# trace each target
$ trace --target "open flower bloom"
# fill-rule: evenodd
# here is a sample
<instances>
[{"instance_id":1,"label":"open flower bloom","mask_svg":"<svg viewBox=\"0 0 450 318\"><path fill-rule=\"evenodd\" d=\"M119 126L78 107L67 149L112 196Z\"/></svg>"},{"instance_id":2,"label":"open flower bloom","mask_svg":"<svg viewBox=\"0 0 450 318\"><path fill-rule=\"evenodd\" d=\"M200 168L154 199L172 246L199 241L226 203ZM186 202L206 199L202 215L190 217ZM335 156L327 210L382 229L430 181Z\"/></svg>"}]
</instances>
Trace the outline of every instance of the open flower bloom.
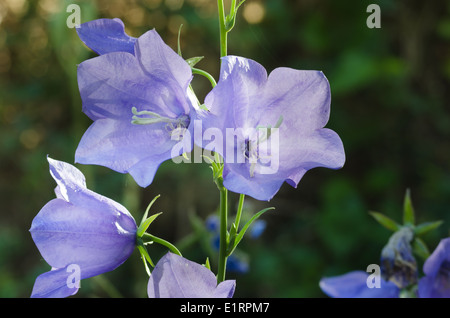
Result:
<instances>
[{"instance_id":1,"label":"open flower bloom","mask_svg":"<svg viewBox=\"0 0 450 318\"><path fill-rule=\"evenodd\" d=\"M75 294L78 290L80 280L113 270L123 263L131 254L135 248L137 226L132 216L123 206L112 200L96 193L86 188L84 175L75 167L67 163L48 158L50 166L50 172L57 184L55 191L57 198L52 200L45 205L33 220L30 230L32 238L45 261L52 267L51 271L45 273L36 278L31 297L65 297Z\"/></svg>"},{"instance_id":2,"label":"open flower bloom","mask_svg":"<svg viewBox=\"0 0 450 318\"><path fill-rule=\"evenodd\" d=\"M336 169L343 167L345 156L342 141L334 131L324 128L329 118L331 98L329 84L323 73L319 71L304 71L287 68L277 68L268 75L263 66L249 59L233 56L222 57L220 79L217 85L206 97L205 106L209 111L198 112L198 122L201 126L202 138L194 137L196 144L208 150L217 152L222 156L224 164L223 177L223 185L231 191L248 195L259 200L269 200L274 196L285 181L295 188L307 170L317 167L324 167ZM218 143L220 133L224 143Z\"/></svg>"},{"instance_id":3,"label":"open flower bloom","mask_svg":"<svg viewBox=\"0 0 450 318\"><path fill-rule=\"evenodd\" d=\"M434 252L428 257L424 265L423 269L425 276L419 280L418 291L419 297L424 298L450 298L450 238L446 238L441 240Z\"/></svg>"},{"instance_id":4,"label":"open flower bloom","mask_svg":"<svg viewBox=\"0 0 450 318\"><path fill-rule=\"evenodd\" d=\"M361 271L353 271L339 276L322 278L319 285L323 292L330 297L337 298L399 298L400 290L394 283L386 281L380 277L380 286L370 286L367 281L371 279L368 273Z\"/></svg>"},{"instance_id":5,"label":"open flower bloom","mask_svg":"<svg viewBox=\"0 0 450 318\"><path fill-rule=\"evenodd\" d=\"M82 24L78 32L83 42L102 55L83 62L78 66L78 84L83 106L83 112L94 121L83 136L76 151L75 159L77 163L102 165L121 173L130 173L140 186L145 187L152 182L157 169L162 162L190 151L192 147L191 134L184 134L190 125L191 112L198 106L196 99L189 87L192 76L191 69L187 62L163 42L155 30L148 31L137 39L125 34L122 21L115 19L101 19ZM175 154L172 149L175 145L184 144Z\"/></svg>"},{"instance_id":6,"label":"open flower bloom","mask_svg":"<svg viewBox=\"0 0 450 318\"><path fill-rule=\"evenodd\" d=\"M159 260L152 272L148 284L148 294L149 298L231 298L235 290L235 280L226 280L217 285L217 280L214 274L206 267L169 252Z\"/></svg>"}]
</instances>

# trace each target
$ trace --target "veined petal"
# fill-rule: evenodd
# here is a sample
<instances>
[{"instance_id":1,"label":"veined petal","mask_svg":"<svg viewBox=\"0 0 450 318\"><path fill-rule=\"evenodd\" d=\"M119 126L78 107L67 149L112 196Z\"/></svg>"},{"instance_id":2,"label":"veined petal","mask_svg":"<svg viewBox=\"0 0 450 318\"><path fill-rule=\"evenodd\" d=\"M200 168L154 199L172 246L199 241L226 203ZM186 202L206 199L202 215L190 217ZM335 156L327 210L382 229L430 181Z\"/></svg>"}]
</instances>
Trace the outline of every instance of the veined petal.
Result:
<instances>
[{"instance_id":1,"label":"veined petal","mask_svg":"<svg viewBox=\"0 0 450 318\"><path fill-rule=\"evenodd\" d=\"M132 231L126 228L130 226L130 219L125 215L117 213L109 213L104 211L77 206L60 199L54 199L45 205L33 220L30 230L33 239L42 256L50 266L57 268L62 268L74 263L80 267L82 278L94 276L114 269L125 261L131 254L134 249L136 230Z\"/></svg>"},{"instance_id":2,"label":"veined petal","mask_svg":"<svg viewBox=\"0 0 450 318\"><path fill-rule=\"evenodd\" d=\"M160 109L164 104L157 93L158 89L144 73L135 57L128 53L118 52L99 56L82 62L78 67L77 75L80 94L83 106L83 112L93 120L104 118L122 119L130 122L132 117L132 107L142 108L145 107L151 110Z\"/></svg>"},{"instance_id":3,"label":"veined petal","mask_svg":"<svg viewBox=\"0 0 450 318\"><path fill-rule=\"evenodd\" d=\"M57 183L58 185L55 191L57 193L57 197L80 207L97 211L96 214L103 214L103 218L111 217L115 218L119 215L123 215L127 223L121 225L129 231L134 231L136 226L134 219L127 209L117 202L92 191L87 189L84 174L75 167L65 162L56 160L49 157L46 157L49 163L50 173Z\"/></svg>"},{"instance_id":4,"label":"veined petal","mask_svg":"<svg viewBox=\"0 0 450 318\"><path fill-rule=\"evenodd\" d=\"M203 123L206 129L213 127L222 129L231 128L238 128L245 129L249 127L255 128L256 125L252 126L253 123L248 121L249 116L253 116L250 104L253 98L258 98L259 89L264 85L267 78L267 74L264 68L259 64L251 60L234 56L222 57L220 79L217 85L205 98L205 105L210 112L202 114L206 116Z\"/></svg>"},{"instance_id":5,"label":"veined petal","mask_svg":"<svg viewBox=\"0 0 450 318\"><path fill-rule=\"evenodd\" d=\"M320 287L324 293L333 298L399 298L399 288L394 284L390 282L387 282L380 278L380 288L375 287L369 288L367 284L367 280L369 276L368 273L361 271L355 271L342 275L333 277L323 278L320 282Z\"/></svg>"},{"instance_id":6,"label":"veined petal","mask_svg":"<svg viewBox=\"0 0 450 318\"><path fill-rule=\"evenodd\" d=\"M150 125L134 125L129 122L107 119L99 119L90 126L83 136L77 148L75 156L76 162L84 164L93 164L102 165L121 173L130 173L138 184L143 187L147 186L152 182L157 169L161 163L173 157L172 149L180 141L172 140L170 133L166 128L164 123ZM182 148L175 156L181 155L183 150ZM187 134L185 138L190 138L190 134ZM186 146L193 145L189 141ZM183 149L189 151L192 149Z\"/></svg>"},{"instance_id":7,"label":"veined petal","mask_svg":"<svg viewBox=\"0 0 450 318\"><path fill-rule=\"evenodd\" d=\"M331 94L328 80L321 71L301 70L297 70L283 67L277 68L270 73L260 100L254 104L254 114L260 111L259 124L263 126L275 123L281 115L283 118L283 125L279 128L283 131L288 129L291 134L299 134L310 133L319 128L323 128L329 120L331 98Z\"/></svg>"},{"instance_id":8,"label":"veined petal","mask_svg":"<svg viewBox=\"0 0 450 318\"><path fill-rule=\"evenodd\" d=\"M216 276L208 269L201 265L169 252L159 260L151 274L148 284L148 294L149 298L199 298L222 297L233 297L235 286L235 281L226 281L217 286Z\"/></svg>"},{"instance_id":9,"label":"veined petal","mask_svg":"<svg viewBox=\"0 0 450 318\"><path fill-rule=\"evenodd\" d=\"M333 169L339 169L344 165L345 159L345 154L343 144L336 132L326 128L316 130L313 134L303 136L287 135L280 137L280 149L279 154L280 168L280 172L289 172L287 182L292 186L296 187L300 179L307 170L318 167L323 167Z\"/></svg>"},{"instance_id":10,"label":"veined petal","mask_svg":"<svg viewBox=\"0 0 450 318\"><path fill-rule=\"evenodd\" d=\"M117 18L113 19L98 19L81 24L79 28L76 29L79 37L85 44L87 46L95 52L100 55L113 52L126 52L134 54L134 46L137 39L126 34L124 28L125 28L123 23L120 19Z\"/></svg>"},{"instance_id":11,"label":"veined petal","mask_svg":"<svg viewBox=\"0 0 450 318\"><path fill-rule=\"evenodd\" d=\"M268 175L255 174L252 178L250 175L248 165L244 164L235 164L225 164L223 174L224 181L223 182L224 186L229 190L233 192L248 195L258 200L269 201L276 194L283 183L285 179L267 177Z\"/></svg>"},{"instance_id":12,"label":"veined petal","mask_svg":"<svg viewBox=\"0 0 450 318\"><path fill-rule=\"evenodd\" d=\"M62 268L60 269L55 269L40 275L36 278L34 286L32 291L31 298L63 298L71 296L77 293L79 288L75 286L69 285L67 282L71 273L68 273L67 268Z\"/></svg>"},{"instance_id":13,"label":"veined petal","mask_svg":"<svg viewBox=\"0 0 450 318\"><path fill-rule=\"evenodd\" d=\"M164 105L177 115L189 113L190 102L188 104L188 88L189 84L192 79L192 72L188 63L164 42L155 30L151 30L139 37L136 46L136 56L142 68L146 75L152 78L153 82L159 82L163 83L170 88L170 94L173 99L171 102Z\"/></svg>"}]
</instances>

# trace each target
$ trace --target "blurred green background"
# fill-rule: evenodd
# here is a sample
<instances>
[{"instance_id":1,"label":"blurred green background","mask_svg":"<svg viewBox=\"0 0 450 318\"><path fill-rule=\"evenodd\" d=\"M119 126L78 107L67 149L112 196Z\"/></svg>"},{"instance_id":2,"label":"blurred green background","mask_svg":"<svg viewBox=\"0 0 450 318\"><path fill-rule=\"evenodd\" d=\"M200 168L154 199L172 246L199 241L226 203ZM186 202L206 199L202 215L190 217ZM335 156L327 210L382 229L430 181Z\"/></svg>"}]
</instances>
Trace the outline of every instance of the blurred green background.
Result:
<instances>
[{"instance_id":1,"label":"blurred green background","mask_svg":"<svg viewBox=\"0 0 450 318\"><path fill-rule=\"evenodd\" d=\"M440 219L446 221L438 230L423 237L432 250L443 236L449 236L450 212L450 1L334 0L249 0L240 8L235 29L229 34L229 54L245 56L261 63L269 72L277 67L322 70L330 81L332 92L331 117L328 126L341 136L346 150L347 161L343 169L334 171L320 168L308 171L296 190L285 184L270 203L246 199L246 210L253 212L272 205L277 209L262 215L268 226L259 240L244 240L238 249L249 261L250 271L245 274L230 273L227 277L237 279L236 297L324 297L317 284L323 275L337 275L355 269L365 270L368 264L379 262L380 251L390 235L367 214L371 210L382 212L401 222L402 203L406 188L410 189L419 222ZM211 73L217 79L219 63L217 4L212 0L104 0L89 1L39 0L1 0L0 7L0 297L29 297L36 277L49 269L36 248L28 231L33 218L54 195L55 184L48 171L46 156L73 163L75 150L90 121L82 112L76 77L77 64L95 55L78 40L75 30L66 27L67 6L73 2L81 7L81 23L98 18L121 18L129 35L138 36L155 27L169 46L176 50L178 29L182 23L181 44L183 57L205 56L197 66ZM202 264L209 254L200 225L218 206L218 195L207 164L175 164L169 161L161 166L152 185L145 189L138 188L132 179L102 167L77 165L86 175L88 187L125 205L139 221L147 205L157 193L162 195L151 210L164 213L150 226L150 232L181 245L184 256ZM146 274L137 253L115 271L82 281L78 297L146 297ZM381 29L369 29L366 25L367 7L372 2L381 7ZM193 85L201 100L211 87L206 79L196 76ZM155 261L166 251L153 245L149 251ZM233 209L237 200L236 194L230 194Z\"/></svg>"}]
</instances>

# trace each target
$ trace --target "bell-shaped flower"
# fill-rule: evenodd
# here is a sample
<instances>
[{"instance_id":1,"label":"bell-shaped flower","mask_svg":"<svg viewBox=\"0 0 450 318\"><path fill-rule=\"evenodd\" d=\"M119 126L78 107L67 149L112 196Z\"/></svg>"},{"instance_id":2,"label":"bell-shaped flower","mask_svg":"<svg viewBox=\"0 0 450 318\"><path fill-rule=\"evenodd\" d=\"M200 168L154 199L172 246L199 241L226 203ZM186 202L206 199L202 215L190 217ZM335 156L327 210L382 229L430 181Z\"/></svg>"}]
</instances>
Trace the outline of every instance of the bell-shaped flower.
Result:
<instances>
[{"instance_id":1,"label":"bell-shaped flower","mask_svg":"<svg viewBox=\"0 0 450 318\"><path fill-rule=\"evenodd\" d=\"M136 245L136 234L137 228L134 218L122 205L108 198L87 189L84 176L80 170L67 163L48 158L51 174L57 184L55 191L57 198L50 201L43 207L33 220L30 230L32 238L45 261L52 267L50 271L42 274L36 279L31 297L65 297L75 294L80 286L80 280L101 274L113 270L126 261L133 251Z\"/></svg>"},{"instance_id":2,"label":"bell-shaped flower","mask_svg":"<svg viewBox=\"0 0 450 318\"><path fill-rule=\"evenodd\" d=\"M387 244L382 249L380 262L381 266L381 272L385 280L393 282L400 288L404 288L417 283L418 275L418 270L416 261L414 257L411 245L414 235L413 230L409 227L404 227L393 233Z\"/></svg>"},{"instance_id":3,"label":"bell-shaped flower","mask_svg":"<svg viewBox=\"0 0 450 318\"><path fill-rule=\"evenodd\" d=\"M234 280L226 280L217 285L217 280L215 275L209 269L202 265L186 259L168 251L158 262L152 272L148 284L148 294L149 298L231 298L234 293L236 284Z\"/></svg>"},{"instance_id":4,"label":"bell-shaped flower","mask_svg":"<svg viewBox=\"0 0 450 318\"><path fill-rule=\"evenodd\" d=\"M201 138L195 135L195 143L205 149L219 153L223 159L223 185L231 191L248 195L259 200L270 200L278 191L285 181L295 188L307 170L317 167L342 168L345 157L342 141L335 132L324 127L329 119L331 98L329 84L323 73L319 71L305 71L286 68L277 68L267 75L265 68L253 60L234 56L227 56L222 59L219 83L205 98L205 105L208 111L198 112L195 131L202 131Z\"/></svg>"},{"instance_id":5,"label":"bell-shaped flower","mask_svg":"<svg viewBox=\"0 0 450 318\"><path fill-rule=\"evenodd\" d=\"M110 20L102 19L81 25L78 32L83 41L101 55L85 61L78 66L78 84L84 112L93 122L83 136L76 151L75 158L76 163L102 165L121 173L130 173L140 186L145 187L151 183L158 168L161 163L191 150L193 145L191 135L185 132L190 129L191 113L199 104L189 87L192 77L191 69L188 63L168 46L163 41L155 30L148 31L136 39L125 34L122 21L116 19ZM181 146L173 151L175 145Z\"/></svg>"},{"instance_id":6,"label":"bell-shaped flower","mask_svg":"<svg viewBox=\"0 0 450 318\"><path fill-rule=\"evenodd\" d=\"M425 276L419 280L418 291L419 298L450 298L450 238L446 238L441 240L437 247L424 263L423 270Z\"/></svg>"},{"instance_id":7,"label":"bell-shaped flower","mask_svg":"<svg viewBox=\"0 0 450 318\"><path fill-rule=\"evenodd\" d=\"M319 284L320 287L323 292L330 297L337 298L399 298L400 290L393 282L387 281L378 276L379 284L373 284L373 281L369 274L363 271L353 271L339 276L322 278Z\"/></svg>"}]
</instances>

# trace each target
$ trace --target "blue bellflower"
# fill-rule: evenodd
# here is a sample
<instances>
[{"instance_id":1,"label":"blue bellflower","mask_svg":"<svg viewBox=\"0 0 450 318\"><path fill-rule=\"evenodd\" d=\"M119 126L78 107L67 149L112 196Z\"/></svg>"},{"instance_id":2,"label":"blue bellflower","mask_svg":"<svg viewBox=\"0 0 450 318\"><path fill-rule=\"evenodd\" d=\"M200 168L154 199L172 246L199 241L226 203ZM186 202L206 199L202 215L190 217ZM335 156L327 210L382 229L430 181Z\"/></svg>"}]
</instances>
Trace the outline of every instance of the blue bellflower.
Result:
<instances>
[{"instance_id":1,"label":"blue bellflower","mask_svg":"<svg viewBox=\"0 0 450 318\"><path fill-rule=\"evenodd\" d=\"M133 217L121 204L87 189L84 175L75 167L67 163L48 158L51 174L57 184L55 191L57 198L50 201L43 207L33 220L30 230L32 238L45 261L52 267L50 271L38 276L34 285L31 297L42 298L52 298L67 297L74 294L78 291L80 280L114 270L129 258L135 248L137 227Z\"/></svg>"},{"instance_id":2,"label":"blue bellflower","mask_svg":"<svg viewBox=\"0 0 450 318\"><path fill-rule=\"evenodd\" d=\"M423 267L423 270L426 275L419 280L418 291L419 298L450 298L450 238L446 238L441 240L434 252L428 257Z\"/></svg>"},{"instance_id":3,"label":"blue bellflower","mask_svg":"<svg viewBox=\"0 0 450 318\"><path fill-rule=\"evenodd\" d=\"M418 275L417 264L413 254L411 245L414 235L413 230L409 227L403 227L391 235L387 244L382 249L380 262L381 272L385 280L393 282L400 288L404 288L417 283Z\"/></svg>"},{"instance_id":4,"label":"blue bellflower","mask_svg":"<svg viewBox=\"0 0 450 318\"><path fill-rule=\"evenodd\" d=\"M329 120L331 94L328 81L321 71L304 71L287 68L277 68L268 75L264 67L254 61L242 57L226 56L222 60L219 82L205 99L205 105L208 111L199 111L197 121L203 134L195 134L195 143L206 150L218 152L222 157L224 162L223 177L223 185L231 191L248 195L259 200L270 200L278 191L285 181L295 188L303 175L310 169L317 167L325 167L335 169L341 168L345 160L344 148L341 140L335 132L324 127ZM217 142L219 132L224 135L222 145Z\"/></svg>"},{"instance_id":5,"label":"blue bellflower","mask_svg":"<svg viewBox=\"0 0 450 318\"><path fill-rule=\"evenodd\" d=\"M217 285L217 279L213 272L204 266L169 252L159 260L152 272L148 284L148 294L149 298L231 298L234 293L236 284L234 280L226 280Z\"/></svg>"},{"instance_id":6,"label":"blue bellflower","mask_svg":"<svg viewBox=\"0 0 450 318\"><path fill-rule=\"evenodd\" d=\"M402 288L414 285L417 281L417 276L414 270L412 274L408 271L405 271L404 266L397 266L393 267L388 267L389 275L383 272L386 268L381 268L383 278L380 278L380 288L370 287L367 282L370 278L368 273L361 271L353 271L339 276L322 278L319 285L323 292L331 297L338 298L396 298L401 297ZM417 292L414 291L413 297L428 298L450 298L450 238L441 239L441 241L437 247L424 263L423 270L425 274L418 282ZM407 267L412 265L415 270L415 262L411 263L411 259L406 247L405 251L397 250L395 261L406 261ZM394 239L389 241L388 246L396 240L400 244L393 244L398 248L404 245L403 239L398 240Z\"/></svg>"},{"instance_id":7,"label":"blue bellflower","mask_svg":"<svg viewBox=\"0 0 450 318\"><path fill-rule=\"evenodd\" d=\"M199 104L189 86L192 79L191 69L187 62L162 41L156 30L149 31L137 38L130 37L124 31L123 23L118 19L101 19L82 24L78 30L79 36L86 45L101 55L85 61L78 66L78 84L83 106L83 111L93 122L83 136L76 151L75 158L76 163L101 165L121 173L129 173L141 187L145 187L152 183L156 172L161 163L192 149L192 134L185 133L190 126L192 112ZM173 146L180 143L184 146L175 154L172 150Z\"/></svg>"},{"instance_id":8,"label":"blue bellflower","mask_svg":"<svg viewBox=\"0 0 450 318\"><path fill-rule=\"evenodd\" d=\"M369 287L367 282L370 278L368 273L363 271L354 271L338 276L322 278L319 284L320 287L323 292L330 297L337 298L399 298L400 289L393 282L387 281L380 277L380 287Z\"/></svg>"}]
</instances>

